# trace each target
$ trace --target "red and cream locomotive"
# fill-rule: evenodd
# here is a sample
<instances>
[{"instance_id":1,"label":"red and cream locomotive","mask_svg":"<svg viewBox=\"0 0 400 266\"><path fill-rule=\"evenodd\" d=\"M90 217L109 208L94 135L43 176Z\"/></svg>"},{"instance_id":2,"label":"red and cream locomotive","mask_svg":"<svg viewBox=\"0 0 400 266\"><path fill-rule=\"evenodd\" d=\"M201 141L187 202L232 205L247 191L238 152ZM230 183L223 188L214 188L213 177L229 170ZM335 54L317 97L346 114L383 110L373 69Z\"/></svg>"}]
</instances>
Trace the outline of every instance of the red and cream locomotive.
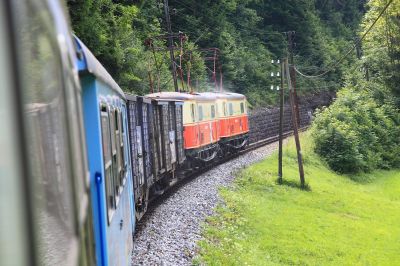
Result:
<instances>
[{"instance_id":1,"label":"red and cream locomotive","mask_svg":"<svg viewBox=\"0 0 400 266\"><path fill-rule=\"evenodd\" d=\"M248 121L246 97L242 94L223 92L186 93L172 92L162 92L152 94L145 96L154 100L179 101L183 103L182 113L183 117L183 133L185 153L189 163L194 166L198 163L205 163L213 160L218 156L223 156L228 153L233 153L241 149L247 144L249 128Z\"/></svg>"}]
</instances>

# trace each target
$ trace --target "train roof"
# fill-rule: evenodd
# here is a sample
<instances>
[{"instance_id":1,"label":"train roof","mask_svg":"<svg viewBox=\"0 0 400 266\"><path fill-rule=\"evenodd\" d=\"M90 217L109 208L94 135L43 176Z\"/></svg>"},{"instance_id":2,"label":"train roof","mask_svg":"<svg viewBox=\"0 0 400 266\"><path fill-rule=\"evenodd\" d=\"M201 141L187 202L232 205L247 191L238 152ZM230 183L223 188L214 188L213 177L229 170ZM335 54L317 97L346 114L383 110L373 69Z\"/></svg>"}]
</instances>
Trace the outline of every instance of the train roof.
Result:
<instances>
[{"instance_id":1,"label":"train roof","mask_svg":"<svg viewBox=\"0 0 400 266\"><path fill-rule=\"evenodd\" d=\"M184 101L192 100L196 101L215 101L217 96L213 95L205 95L201 93L196 93L176 92L157 92L159 93L155 93L146 95L146 96L155 100L163 100Z\"/></svg>"},{"instance_id":2,"label":"train roof","mask_svg":"<svg viewBox=\"0 0 400 266\"><path fill-rule=\"evenodd\" d=\"M237 93L229 92L208 92L208 94L213 94L219 99L236 100L242 100L246 99L245 95Z\"/></svg>"},{"instance_id":3,"label":"train roof","mask_svg":"<svg viewBox=\"0 0 400 266\"><path fill-rule=\"evenodd\" d=\"M104 82L108 85L123 98L125 98L125 94L119 86L103 66L86 46L78 37L74 35L74 37L77 47L77 53L78 55L77 64L79 72L84 72L86 71L92 74Z\"/></svg>"},{"instance_id":4,"label":"train roof","mask_svg":"<svg viewBox=\"0 0 400 266\"><path fill-rule=\"evenodd\" d=\"M146 95L146 96L155 100L175 100L186 101L190 100L199 101L214 101L218 99L237 100L243 100L247 98L242 94L229 92L203 92L197 93L175 92L157 92L159 93L155 93Z\"/></svg>"}]
</instances>

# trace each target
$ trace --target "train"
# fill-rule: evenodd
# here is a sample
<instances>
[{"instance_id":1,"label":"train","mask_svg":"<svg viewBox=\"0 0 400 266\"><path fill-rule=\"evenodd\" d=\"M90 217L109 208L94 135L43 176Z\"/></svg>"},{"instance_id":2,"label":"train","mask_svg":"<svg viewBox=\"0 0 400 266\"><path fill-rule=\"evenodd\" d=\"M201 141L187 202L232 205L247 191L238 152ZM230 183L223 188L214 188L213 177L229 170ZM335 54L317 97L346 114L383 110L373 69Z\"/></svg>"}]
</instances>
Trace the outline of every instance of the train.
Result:
<instances>
[{"instance_id":1,"label":"train","mask_svg":"<svg viewBox=\"0 0 400 266\"><path fill-rule=\"evenodd\" d=\"M65 6L62 2L54 0L5 0L0 3L0 118L2 122L0 145L2 149L0 175L0 265L132 265L131 256L136 225L146 212L151 198L159 196L181 179L213 162L244 149L248 143L249 126L248 121L248 107L245 95L228 92L207 92L199 93L177 92L160 92L141 96L124 93L112 77L82 41L71 33Z\"/></svg>"}]
</instances>

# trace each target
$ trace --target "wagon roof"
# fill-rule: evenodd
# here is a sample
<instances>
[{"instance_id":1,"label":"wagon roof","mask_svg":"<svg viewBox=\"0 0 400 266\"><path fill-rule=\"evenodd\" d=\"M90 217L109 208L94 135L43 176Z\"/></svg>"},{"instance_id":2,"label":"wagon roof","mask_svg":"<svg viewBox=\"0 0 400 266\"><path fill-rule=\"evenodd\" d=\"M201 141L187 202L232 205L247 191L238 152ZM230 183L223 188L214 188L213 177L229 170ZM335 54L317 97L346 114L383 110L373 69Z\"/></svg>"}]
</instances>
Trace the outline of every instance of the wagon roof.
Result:
<instances>
[{"instance_id":1,"label":"wagon roof","mask_svg":"<svg viewBox=\"0 0 400 266\"><path fill-rule=\"evenodd\" d=\"M127 100L132 101L137 101L137 96L132 94L126 93L128 94L125 94Z\"/></svg>"},{"instance_id":2,"label":"wagon roof","mask_svg":"<svg viewBox=\"0 0 400 266\"><path fill-rule=\"evenodd\" d=\"M75 41L78 47L78 51L83 55L83 58L77 59L78 71L82 72L86 71L92 74L104 82L108 85L123 98L125 98L125 94L119 86L103 66L86 46L78 37L74 35Z\"/></svg>"}]
</instances>

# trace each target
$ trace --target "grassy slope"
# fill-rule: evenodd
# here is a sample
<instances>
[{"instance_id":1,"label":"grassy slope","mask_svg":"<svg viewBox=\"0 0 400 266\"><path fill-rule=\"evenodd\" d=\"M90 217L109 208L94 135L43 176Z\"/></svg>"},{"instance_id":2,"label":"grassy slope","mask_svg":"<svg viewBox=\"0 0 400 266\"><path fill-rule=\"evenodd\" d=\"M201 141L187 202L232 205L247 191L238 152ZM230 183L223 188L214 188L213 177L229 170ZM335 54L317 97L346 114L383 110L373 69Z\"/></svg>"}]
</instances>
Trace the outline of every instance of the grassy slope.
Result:
<instances>
[{"instance_id":1,"label":"grassy slope","mask_svg":"<svg viewBox=\"0 0 400 266\"><path fill-rule=\"evenodd\" d=\"M352 177L340 176L329 170L311 151L309 137L306 133L302 138L305 157L305 169L307 181L312 191L304 191L297 188L298 175L295 149L292 141L284 149L284 171L285 185L276 185L277 167L277 154L244 170L233 189L225 189L221 192L227 206L217 208L217 215L209 218L204 230L206 240L200 242L201 252L200 260L210 265L274 265L278 264L339 265L400 265L400 171L378 171L367 175Z\"/></svg>"}]
</instances>

